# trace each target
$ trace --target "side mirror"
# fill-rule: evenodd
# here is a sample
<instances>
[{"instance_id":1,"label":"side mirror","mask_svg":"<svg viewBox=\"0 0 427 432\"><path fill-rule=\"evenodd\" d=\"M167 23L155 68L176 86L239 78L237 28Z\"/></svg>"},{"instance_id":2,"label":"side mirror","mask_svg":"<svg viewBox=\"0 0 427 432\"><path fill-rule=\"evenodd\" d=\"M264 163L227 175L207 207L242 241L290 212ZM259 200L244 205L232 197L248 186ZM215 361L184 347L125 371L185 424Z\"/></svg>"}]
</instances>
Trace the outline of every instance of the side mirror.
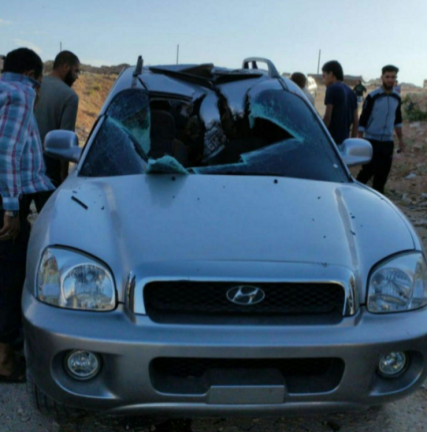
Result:
<instances>
[{"instance_id":1,"label":"side mirror","mask_svg":"<svg viewBox=\"0 0 427 432\"><path fill-rule=\"evenodd\" d=\"M77 136L74 132L62 130L54 130L47 134L44 141L44 150L45 154L53 158L69 162L78 162L80 158L82 150L78 145L78 140Z\"/></svg>"},{"instance_id":2,"label":"side mirror","mask_svg":"<svg viewBox=\"0 0 427 432\"><path fill-rule=\"evenodd\" d=\"M338 146L342 157L347 166L352 167L352 166L363 165L370 162L373 154L372 145L366 140L358 138L350 138L345 140L342 144Z\"/></svg>"}]
</instances>

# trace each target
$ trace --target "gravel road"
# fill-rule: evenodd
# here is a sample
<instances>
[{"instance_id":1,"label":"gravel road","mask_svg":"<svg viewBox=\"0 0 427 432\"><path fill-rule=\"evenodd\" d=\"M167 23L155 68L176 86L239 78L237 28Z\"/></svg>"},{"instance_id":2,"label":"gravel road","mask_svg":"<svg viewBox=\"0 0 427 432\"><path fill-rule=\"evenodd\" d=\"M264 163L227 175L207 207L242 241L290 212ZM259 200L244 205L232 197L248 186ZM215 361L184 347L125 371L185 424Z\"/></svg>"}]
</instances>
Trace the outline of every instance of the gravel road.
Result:
<instances>
[{"instance_id":1,"label":"gravel road","mask_svg":"<svg viewBox=\"0 0 427 432\"><path fill-rule=\"evenodd\" d=\"M179 421L158 423L154 425L141 418L116 418L89 416L70 422L61 424L40 415L28 406L25 390L25 385L0 385L0 432L141 432L282 432L358 432L377 431L386 432L427 431L426 413L427 409L427 390L423 387L412 395L402 400L388 404L380 408L373 408L365 412L306 417L302 417L242 419L204 419L189 421Z\"/></svg>"}]
</instances>

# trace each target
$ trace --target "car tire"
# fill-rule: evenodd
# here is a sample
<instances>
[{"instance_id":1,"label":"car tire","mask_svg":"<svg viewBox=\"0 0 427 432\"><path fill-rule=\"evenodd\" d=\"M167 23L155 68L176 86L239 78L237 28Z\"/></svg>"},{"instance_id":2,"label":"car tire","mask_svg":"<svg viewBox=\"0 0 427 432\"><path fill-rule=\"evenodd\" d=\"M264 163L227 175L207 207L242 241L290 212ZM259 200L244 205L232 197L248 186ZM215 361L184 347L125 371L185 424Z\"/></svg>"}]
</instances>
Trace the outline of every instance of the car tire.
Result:
<instances>
[{"instance_id":1,"label":"car tire","mask_svg":"<svg viewBox=\"0 0 427 432\"><path fill-rule=\"evenodd\" d=\"M58 420L65 420L79 417L87 413L83 410L73 408L57 402L52 399L41 390L38 387L34 382L31 375L27 369L26 378L26 388L28 397L32 408L47 416L53 417Z\"/></svg>"}]
</instances>

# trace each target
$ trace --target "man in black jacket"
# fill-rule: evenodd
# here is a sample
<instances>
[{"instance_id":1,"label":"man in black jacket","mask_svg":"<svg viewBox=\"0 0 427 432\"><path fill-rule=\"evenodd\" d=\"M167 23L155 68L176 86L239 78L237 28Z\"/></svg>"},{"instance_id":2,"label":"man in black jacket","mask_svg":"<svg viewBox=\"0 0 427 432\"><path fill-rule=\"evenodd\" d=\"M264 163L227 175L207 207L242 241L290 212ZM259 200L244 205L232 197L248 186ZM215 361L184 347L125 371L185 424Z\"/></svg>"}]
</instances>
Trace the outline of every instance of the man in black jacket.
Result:
<instances>
[{"instance_id":1,"label":"man in black jacket","mask_svg":"<svg viewBox=\"0 0 427 432\"><path fill-rule=\"evenodd\" d=\"M371 162L363 166L356 179L365 184L373 177L373 188L379 192L384 193L384 189L392 164L394 146L393 137L393 130L395 130L399 141L399 151L403 151L405 146L403 141L402 128L401 99L400 95L393 89L398 71L397 67L388 65L382 68L382 86L369 94L365 101L359 123L359 128L358 137L368 139L373 148L373 156Z\"/></svg>"}]
</instances>

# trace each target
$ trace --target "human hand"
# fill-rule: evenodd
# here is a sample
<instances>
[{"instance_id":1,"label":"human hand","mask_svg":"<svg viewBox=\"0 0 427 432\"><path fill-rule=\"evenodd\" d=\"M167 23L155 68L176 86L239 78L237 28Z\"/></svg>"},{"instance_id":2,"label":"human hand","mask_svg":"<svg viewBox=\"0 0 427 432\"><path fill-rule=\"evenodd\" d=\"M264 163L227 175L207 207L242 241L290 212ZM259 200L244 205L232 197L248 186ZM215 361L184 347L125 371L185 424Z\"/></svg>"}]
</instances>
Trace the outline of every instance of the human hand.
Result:
<instances>
[{"instance_id":1,"label":"human hand","mask_svg":"<svg viewBox=\"0 0 427 432\"><path fill-rule=\"evenodd\" d=\"M4 223L2 228L0 231L0 241L13 240L17 237L21 229L20 225L20 221L19 217L16 217L8 216L5 211L4 218Z\"/></svg>"},{"instance_id":2,"label":"human hand","mask_svg":"<svg viewBox=\"0 0 427 432\"><path fill-rule=\"evenodd\" d=\"M398 152L401 153L399 152L404 152L405 148L405 145L403 141L399 141L398 147L399 145Z\"/></svg>"}]
</instances>

